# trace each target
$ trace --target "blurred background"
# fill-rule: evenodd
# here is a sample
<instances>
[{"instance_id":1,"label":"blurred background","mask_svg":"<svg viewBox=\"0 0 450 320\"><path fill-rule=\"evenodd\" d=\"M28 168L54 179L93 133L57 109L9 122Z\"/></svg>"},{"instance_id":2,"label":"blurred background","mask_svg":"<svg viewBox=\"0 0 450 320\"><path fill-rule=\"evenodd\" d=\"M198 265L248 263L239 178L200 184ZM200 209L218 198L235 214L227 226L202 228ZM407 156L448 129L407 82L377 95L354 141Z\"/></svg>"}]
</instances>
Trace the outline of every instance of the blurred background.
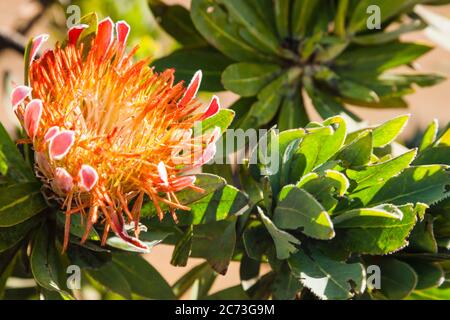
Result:
<instances>
[{"instance_id":1,"label":"blurred background","mask_svg":"<svg viewBox=\"0 0 450 320\"><path fill-rule=\"evenodd\" d=\"M130 45L139 45L138 58L149 57L157 58L168 54L177 48L178 44L159 28L145 0L79 0L75 1L63 0L0 0L0 120L11 134L15 131L17 123L10 106L9 95L11 83L23 83L23 66L22 57L24 46L29 37L46 32L51 36L46 46L52 47L56 41L64 39L67 18L72 12L66 10L71 5L79 5L82 15L94 11L102 18L109 15L113 20L125 20L133 27L129 39ZM410 110L399 109L379 110L381 109L349 108L370 124L376 124L393 117L408 112L412 115L408 128L402 134L401 138L405 142L410 141L434 119L438 119L442 126L450 122L450 28L446 28L447 38L442 43L435 43L430 30L408 34L405 39L436 46L436 48L418 61L415 67L420 73L439 73L449 79L436 86L419 90L406 98L410 106ZM179 268L169 265L173 247L158 246L146 257L172 285L183 274L202 261L191 258L186 268ZM239 283L239 267L232 263L226 276L219 276L210 293ZM220 96L223 107L229 106L237 97L224 91ZM433 8L432 11L450 19L450 5ZM190 0L164 0L169 4L180 4L189 8ZM318 119L311 108L307 108L310 114Z\"/></svg>"}]
</instances>

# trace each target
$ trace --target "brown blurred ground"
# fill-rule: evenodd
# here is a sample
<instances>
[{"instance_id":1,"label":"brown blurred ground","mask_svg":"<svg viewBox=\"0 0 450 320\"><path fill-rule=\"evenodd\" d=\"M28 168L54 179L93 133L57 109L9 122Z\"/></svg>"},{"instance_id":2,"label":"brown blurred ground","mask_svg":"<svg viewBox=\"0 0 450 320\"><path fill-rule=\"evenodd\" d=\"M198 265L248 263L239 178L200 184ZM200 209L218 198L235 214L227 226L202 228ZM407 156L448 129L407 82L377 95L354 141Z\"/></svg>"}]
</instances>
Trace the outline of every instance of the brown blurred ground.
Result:
<instances>
[{"instance_id":1,"label":"brown blurred ground","mask_svg":"<svg viewBox=\"0 0 450 320\"><path fill-rule=\"evenodd\" d=\"M411 113L412 117L408 128L403 134L404 140L412 136L418 128L422 129L436 117L443 126L450 121L450 80L447 80L439 85L431 88L420 89L414 94L407 97L410 106L409 110L391 109L387 110L360 108L351 109L372 125L401 114ZM33 0L0 0L0 30L13 31L25 23L38 12L39 8ZM170 265L172 248L162 245L154 248L152 254L146 255L148 259L162 274L172 284L192 267L203 261L197 259L191 259L186 268L178 268ZM450 78L450 52L437 48L418 61L416 67L420 73L433 72L442 74ZM3 75L7 72L11 75L8 81L23 82L22 57L15 51L8 49L0 51L0 88L4 87ZM0 94L0 120L11 133L16 125L16 121L9 105L9 100L1 89ZM239 269L237 263L232 263L226 276L219 276L211 292L213 292L239 283ZM41 19L28 33L26 37L49 31L49 26L46 19ZM407 40L413 40L428 43L430 42L419 32L407 36ZM234 95L224 94L222 102L225 107L235 99ZM437 11L450 17L450 5L441 7ZM171 0L167 3L181 3L187 6L190 1L178 0ZM315 117L313 110L309 107L309 111Z\"/></svg>"}]
</instances>

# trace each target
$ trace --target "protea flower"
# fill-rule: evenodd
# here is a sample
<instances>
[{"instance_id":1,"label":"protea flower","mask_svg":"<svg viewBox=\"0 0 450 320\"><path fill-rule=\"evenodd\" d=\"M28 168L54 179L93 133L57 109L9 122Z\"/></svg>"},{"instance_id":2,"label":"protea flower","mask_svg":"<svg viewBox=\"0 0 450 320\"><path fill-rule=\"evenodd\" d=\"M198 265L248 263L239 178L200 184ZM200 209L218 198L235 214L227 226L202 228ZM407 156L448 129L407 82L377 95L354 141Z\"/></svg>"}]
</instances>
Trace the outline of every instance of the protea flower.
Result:
<instances>
[{"instance_id":1,"label":"protea flower","mask_svg":"<svg viewBox=\"0 0 450 320\"><path fill-rule=\"evenodd\" d=\"M126 43L130 28L126 22L120 21L115 24L109 17L99 22L96 32L88 36L87 31L92 32L87 25L79 25L69 29L67 41L46 52L39 58L35 59L38 51L48 35L36 36L31 42L26 85L16 87L12 93L11 98L15 113L24 128L35 151L36 174L43 181L45 194L48 199L57 201L66 214L64 250L68 244L71 215L82 214L87 229L81 241L85 241L92 226L100 219L104 222L103 245L110 229L124 240L144 250L147 246L137 239L139 232L139 218L144 196L148 196L154 204L161 220L163 216L162 204L169 209L176 221L175 209L190 210L178 201L176 192L189 187L198 193L203 191L194 185L195 177L188 171L209 161L214 155L216 142L220 134L220 128L195 136L192 130L195 122L203 120L217 113L219 109L219 101L215 96L206 110L195 98L201 81L202 73L198 71L187 88L181 83L174 84L174 70L167 70L157 75L148 65L148 61L132 62L136 47L127 54ZM132 222L135 227L135 237L129 236L124 225Z\"/></svg>"}]
</instances>

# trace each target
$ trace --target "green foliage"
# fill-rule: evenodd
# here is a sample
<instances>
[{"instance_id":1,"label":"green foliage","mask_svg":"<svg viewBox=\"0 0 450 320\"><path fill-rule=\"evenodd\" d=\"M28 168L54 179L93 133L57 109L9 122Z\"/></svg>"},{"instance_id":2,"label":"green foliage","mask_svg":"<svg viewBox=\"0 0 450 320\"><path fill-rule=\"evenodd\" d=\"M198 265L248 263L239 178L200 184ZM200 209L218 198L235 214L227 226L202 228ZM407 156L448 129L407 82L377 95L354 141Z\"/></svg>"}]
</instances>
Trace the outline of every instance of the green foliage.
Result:
<instances>
[{"instance_id":1,"label":"green foliage","mask_svg":"<svg viewBox=\"0 0 450 320\"><path fill-rule=\"evenodd\" d=\"M428 46L407 42L401 42L400 35L427 27L424 22L410 14L416 4L441 4L435 1L423 0L387 2L383 1L313 0L309 1L291 0L268 1L252 0L235 1L213 0L193 0L190 12L178 6L165 5L160 1L151 1L150 7L159 20L161 26L181 44L184 48L154 62L157 66L168 61L184 70L197 67L196 60L202 59L202 69L209 78L207 90L227 89L243 97L258 97L238 117L237 121L242 128L272 126L276 121L282 130L306 126L308 119L303 103L304 97L309 96L316 110L324 119L340 114L346 114L352 118L357 119L345 106L352 105L379 108L404 108L408 106L403 97L413 92L415 85L422 87L431 86L442 81L443 77L432 74L403 75L390 71L397 67L409 65L431 50ZM379 5L382 13L379 21L381 29L368 30L367 23L373 17L367 11L368 5ZM194 48L198 50L212 49L210 54L203 53L190 56L189 63L185 63L186 57L182 52ZM389 133L386 137L374 137L374 146L389 143ZM407 23L400 19L407 14L413 20Z\"/></svg>"}]
</instances>

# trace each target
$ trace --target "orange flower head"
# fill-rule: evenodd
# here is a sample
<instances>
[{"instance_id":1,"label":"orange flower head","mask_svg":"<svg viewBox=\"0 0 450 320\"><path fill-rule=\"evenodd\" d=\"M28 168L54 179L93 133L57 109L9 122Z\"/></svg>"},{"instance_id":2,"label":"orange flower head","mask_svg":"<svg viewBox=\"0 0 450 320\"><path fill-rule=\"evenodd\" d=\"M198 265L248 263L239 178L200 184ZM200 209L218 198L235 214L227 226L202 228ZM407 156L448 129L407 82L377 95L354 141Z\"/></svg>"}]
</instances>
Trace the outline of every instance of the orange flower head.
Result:
<instances>
[{"instance_id":1,"label":"orange flower head","mask_svg":"<svg viewBox=\"0 0 450 320\"><path fill-rule=\"evenodd\" d=\"M93 33L87 25L79 25L69 29L67 42L45 52L39 59L34 58L48 35L42 35L34 38L30 47L28 85L18 86L13 90L11 98L15 113L29 137L35 151L36 173L43 182L46 197L57 201L66 214L64 249L68 244L71 214L82 214L87 225L82 241L86 240L92 226L101 218L104 223L103 245L110 229L124 240L141 249L147 249L146 245L137 239L139 232L139 217L145 194L152 201L161 220L163 216L162 204L168 208L176 221L175 209L190 210L178 201L176 192L188 188L198 192L203 191L194 185L195 177L189 174L189 170L201 166L214 156L216 142L220 135L220 129L216 128L204 134L194 135L192 129L195 123L210 117L219 111L218 99L214 97L206 110L195 98L203 75L198 71L187 88L181 83L174 84L174 71L170 69L158 74L145 61L133 62L136 47L127 54L126 43L130 28L126 22L120 21L115 24L108 17L98 24L97 30ZM129 236L125 229L126 222L135 224L135 237Z\"/></svg>"}]
</instances>

